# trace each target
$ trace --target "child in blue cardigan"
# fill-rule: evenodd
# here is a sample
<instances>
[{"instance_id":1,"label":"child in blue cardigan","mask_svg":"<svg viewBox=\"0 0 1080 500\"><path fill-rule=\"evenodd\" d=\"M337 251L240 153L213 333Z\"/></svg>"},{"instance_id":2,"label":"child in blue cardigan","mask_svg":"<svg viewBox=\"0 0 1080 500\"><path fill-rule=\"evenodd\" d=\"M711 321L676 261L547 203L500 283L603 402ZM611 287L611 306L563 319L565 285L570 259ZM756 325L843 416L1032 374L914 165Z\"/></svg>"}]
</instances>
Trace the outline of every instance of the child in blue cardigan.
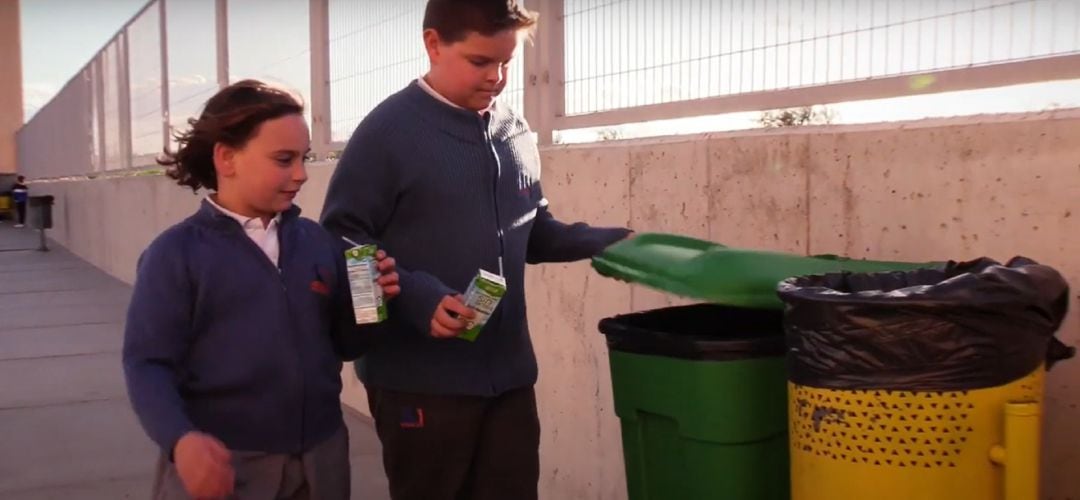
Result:
<instances>
[{"instance_id":1,"label":"child in blue cardigan","mask_svg":"<svg viewBox=\"0 0 1080 500\"><path fill-rule=\"evenodd\" d=\"M380 327L355 324L341 243L313 222L300 216L292 201L307 178L304 164L310 141L301 103L288 93L248 79L229 86L211 98L188 132L178 136L179 149L160 160L181 186L213 190L196 213L158 236L141 256L126 325L123 362L130 400L146 432L163 449L153 498L298 498L347 499L350 495L348 445L340 404L342 359L356 358ZM389 298L400 292L393 259L379 252L380 284Z\"/></svg>"}]
</instances>

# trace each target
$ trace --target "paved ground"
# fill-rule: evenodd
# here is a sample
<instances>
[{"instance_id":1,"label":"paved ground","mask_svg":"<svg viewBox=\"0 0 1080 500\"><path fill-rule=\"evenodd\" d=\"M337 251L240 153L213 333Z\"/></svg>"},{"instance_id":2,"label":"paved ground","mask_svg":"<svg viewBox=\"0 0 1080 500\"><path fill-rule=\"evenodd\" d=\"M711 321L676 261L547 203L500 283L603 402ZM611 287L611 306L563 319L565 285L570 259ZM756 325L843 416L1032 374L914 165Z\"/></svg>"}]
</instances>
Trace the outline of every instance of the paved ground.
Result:
<instances>
[{"instance_id":1,"label":"paved ground","mask_svg":"<svg viewBox=\"0 0 1080 500\"><path fill-rule=\"evenodd\" d=\"M27 229L15 229L6 221L0 224L0 498L11 500L79 499L86 500L148 499L157 450L142 432L126 400L120 360L123 318L131 289L53 243L49 252L38 252L38 233ZM369 422L349 413L354 499L384 500L389 498L379 456L380 447Z\"/></svg>"}]
</instances>

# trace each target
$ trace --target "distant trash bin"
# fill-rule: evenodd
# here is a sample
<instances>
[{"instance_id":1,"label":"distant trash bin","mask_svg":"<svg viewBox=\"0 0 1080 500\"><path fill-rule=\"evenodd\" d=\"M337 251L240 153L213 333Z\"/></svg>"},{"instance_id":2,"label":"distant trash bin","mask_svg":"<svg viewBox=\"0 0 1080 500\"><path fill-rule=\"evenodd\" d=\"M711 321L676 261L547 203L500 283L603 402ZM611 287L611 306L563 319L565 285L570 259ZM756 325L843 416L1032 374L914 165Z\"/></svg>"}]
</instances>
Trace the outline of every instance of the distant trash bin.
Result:
<instances>
[{"instance_id":1,"label":"distant trash bin","mask_svg":"<svg viewBox=\"0 0 1080 500\"><path fill-rule=\"evenodd\" d=\"M50 195L43 195L39 196L30 196L28 200L27 215L27 223L31 228L38 229L50 229L53 227L52 216L52 209L54 202L54 197Z\"/></svg>"},{"instance_id":2,"label":"distant trash bin","mask_svg":"<svg viewBox=\"0 0 1080 500\"><path fill-rule=\"evenodd\" d=\"M1039 457L1044 371L1056 361L1072 357L1073 351L1053 337L1065 317L1069 299L1067 283L1056 270L1019 257L1003 266L989 259L949 264L942 269L872 274L841 273L790 278L780 284L777 291L786 304L784 321L788 346L789 406L791 438L792 500L831 500L877 498L883 500L1017 500L1038 498Z\"/></svg>"}]
</instances>

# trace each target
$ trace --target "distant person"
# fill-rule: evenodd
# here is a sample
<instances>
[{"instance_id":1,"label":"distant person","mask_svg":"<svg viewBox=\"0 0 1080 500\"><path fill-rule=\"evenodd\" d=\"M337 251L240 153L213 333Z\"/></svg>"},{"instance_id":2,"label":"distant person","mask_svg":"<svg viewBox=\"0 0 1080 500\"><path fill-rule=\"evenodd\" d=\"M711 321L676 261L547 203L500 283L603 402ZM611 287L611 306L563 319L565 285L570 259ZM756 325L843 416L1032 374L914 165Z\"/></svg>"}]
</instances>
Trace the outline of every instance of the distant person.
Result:
<instances>
[{"instance_id":1,"label":"distant person","mask_svg":"<svg viewBox=\"0 0 1080 500\"><path fill-rule=\"evenodd\" d=\"M125 329L123 364L129 397L144 430L162 449L152 499L225 498L236 500L291 499L347 500L351 495L348 438L340 403L342 359L354 359L377 326L356 325L344 257L344 245L315 222L302 217L293 200L308 178L305 165L311 141L300 101L290 94L250 79L227 86L210 99L189 131L177 137L179 147L159 161L182 187L212 190L196 213L160 234L141 255ZM388 298L399 294L393 259L379 253L380 284Z\"/></svg>"},{"instance_id":2,"label":"distant person","mask_svg":"<svg viewBox=\"0 0 1080 500\"><path fill-rule=\"evenodd\" d=\"M29 190L25 183L25 176L19 175L11 191L16 211L16 223L14 227L22 229L25 225L26 209L29 196Z\"/></svg>"}]
</instances>

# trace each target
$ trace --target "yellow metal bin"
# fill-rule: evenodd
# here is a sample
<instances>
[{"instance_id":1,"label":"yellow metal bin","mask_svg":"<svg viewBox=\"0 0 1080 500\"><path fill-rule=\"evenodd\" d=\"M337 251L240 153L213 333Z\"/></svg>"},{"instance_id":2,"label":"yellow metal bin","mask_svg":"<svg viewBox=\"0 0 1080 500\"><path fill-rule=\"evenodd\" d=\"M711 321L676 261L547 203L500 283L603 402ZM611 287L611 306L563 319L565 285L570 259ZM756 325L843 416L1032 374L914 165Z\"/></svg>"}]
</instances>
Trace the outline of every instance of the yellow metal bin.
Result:
<instances>
[{"instance_id":1,"label":"yellow metal bin","mask_svg":"<svg viewBox=\"0 0 1080 500\"><path fill-rule=\"evenodd\" d=\"M1047 363L1070 357L1073 352L1052 337L1066 315L1068 286L1056 271L1025 259L1015 259L1006 265L983 259L966 263L952 263L941 269L873 275L844 274L791 278L780 285L780 294L786 303L785 328L789 350L788 357L792 500L1038 500L1039 456L1044 377Z\"/></svg>"}]
</instances>

